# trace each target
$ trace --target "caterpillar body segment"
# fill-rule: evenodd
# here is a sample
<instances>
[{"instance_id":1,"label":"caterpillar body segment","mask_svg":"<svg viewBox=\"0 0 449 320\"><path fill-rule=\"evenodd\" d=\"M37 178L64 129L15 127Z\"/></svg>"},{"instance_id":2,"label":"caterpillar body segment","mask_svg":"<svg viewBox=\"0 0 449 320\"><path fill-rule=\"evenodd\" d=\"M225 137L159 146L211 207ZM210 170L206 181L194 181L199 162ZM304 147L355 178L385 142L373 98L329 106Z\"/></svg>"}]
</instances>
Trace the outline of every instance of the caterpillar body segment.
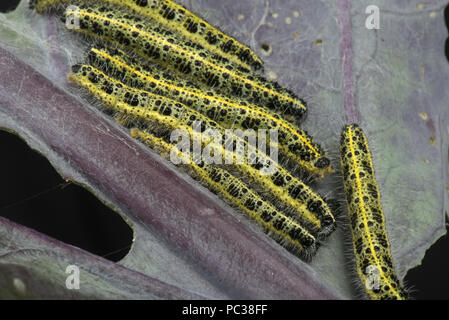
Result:
<instances>
[{"instance_id":1,"label":"caterpillar body segment","mask_svg":"<svg viewBox=\"0 0 449 320\"><path fill-rule=\"evenodd\" d=\"M389 299L402 300L408 296L397 278L392 259L385 223L385 218L382 208L379 190L376 182L372 158L366 137L362 129L356 123L345 127L341 135L340 152L342 173L352 235L353 247L356 260L357 272L366 293L371 299Z\"/></svg>"}]
</instances>

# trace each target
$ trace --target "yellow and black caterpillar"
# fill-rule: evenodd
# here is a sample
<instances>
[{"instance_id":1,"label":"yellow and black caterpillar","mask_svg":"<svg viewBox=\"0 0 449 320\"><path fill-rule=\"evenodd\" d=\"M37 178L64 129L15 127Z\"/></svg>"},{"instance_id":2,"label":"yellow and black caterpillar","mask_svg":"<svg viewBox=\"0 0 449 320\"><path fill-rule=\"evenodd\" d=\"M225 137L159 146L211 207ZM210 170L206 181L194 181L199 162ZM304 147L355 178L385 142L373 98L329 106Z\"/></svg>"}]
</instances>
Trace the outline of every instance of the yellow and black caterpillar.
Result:
<instances>
[{"instance_id":1,"label":"yellow and black caterpillar","mask_svg":"<svg viewBox=\"0 0 449 320\"><path fill-rule=\"evenodd\" d=\"M308 259L317 251L317 241L315 237L294 220L284 214L271 204L255 192L241 180L224 169L218 167L205 165L203 161L197 164L188 156L182 153L171 143L144 130L134 128L130 130L132 136L141 140L164 157L169 159L169 154L175 149L180 157L188 157L183 162L191 175L204 184L211 191L218 194L227 200L232 205L244 212L252 219L260 223L269 234L275 235L274 239L282 244L288 249L306 259Z\"/></svg>"},{"instance_id":2,"label":"yellow and black caterpillar","mask_svg":"<svg viewBox=\"0 0 449 320\"><path fill-rule=\"evenodd\" d=\"M389 246L389 242L385 225L385 218L382 208L379 191L376 182L372 158L366 137L362 129L356 123L345 127L342 133L340 147L341 166L351 229L352 233L353 248L356 259L357 272L367 295L373 299L406 299L407 295L396 275Z\"/></svg>"},{"instance_id":3,"label":"yellow and black caterpillar","mask_svg":"<svg viewBox=\"0 0 449 320\"><path fill-rule=\"evenodd\" d=\"M81 5L78 10L68 10L64 13L66 17L75 15L79 17L80 27L74 31L104 40L138 54L147 60L159 63L166 67L195 80L210 88L214 88L223 94L240 97L256 105L260 105L282 114L294 116L299 120L306 114L307 108L304 101L299 98L289 90L256 74L245 74L234 64L229 61L211 53L193 42L185 40L168 30L146 24L140 17L131 15L103 6L95 5L87 6Z\"/></svg>"},{"instance_id":4,"label":"yellow and black caterpillar","mask_svg":"<svg viewBox=\"0 0 449 320\"><path fill-rule=\"evenodd\" d=\"M235 39L225 34L188 10L184 7L170 0L97 0L96 4L115 5L120 8L126 8L139 15L148 18L151 22L155 21L165 27L198 44L213 53L223 57L245 69L259 70L263 70L263 63L249 47L239 42ZM89 3L88 1L72 0L33 0L32 5L40 13L54 9L61 5L77 5Z\"/></svg>"}]
</instances>

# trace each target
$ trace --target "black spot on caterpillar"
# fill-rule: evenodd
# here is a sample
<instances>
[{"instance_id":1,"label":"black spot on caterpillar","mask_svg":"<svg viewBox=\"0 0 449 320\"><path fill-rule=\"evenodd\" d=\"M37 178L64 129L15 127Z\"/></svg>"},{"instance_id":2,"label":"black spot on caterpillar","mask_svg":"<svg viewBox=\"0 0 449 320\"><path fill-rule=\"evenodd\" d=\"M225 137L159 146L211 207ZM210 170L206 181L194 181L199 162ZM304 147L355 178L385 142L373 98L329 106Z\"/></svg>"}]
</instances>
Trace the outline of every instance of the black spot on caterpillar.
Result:
<instances>
[{"instance_id":1,"label":"black spot on caterpillar","mask_svg":"<svg viewBox=\"0 0 449 320\"><path fill-rule=\"evenodd\" d=\"M225 59L221 59L194 43L180 39L170 31L144 24L139 17L132 16L101 6L94 5L87 7L82 6L76 11L67 10L64 16L78 15L80 20L80 28L74 30L87 35L99 38L132 51L151 61L157 62L183 75L197 80L206 86L215 88L225 95L232 95L240 97L255 105L263 105L268 108L284 115L291 115L301 119L305 114L307 109L305 103L289 90L256 74L244 74L236 66Z\"/></svg>"},{"instance_id":2,"label":"black spot on caterpillar","mask_svg":"<svg viewBox=\"0 0 449 320\"><path fill-rule=\"evenodd\" d=\"M170 0L98 0L97 3L106 5L110 4L125 8L143 17L149 18L149 22L154 23L153 20L176 33L180 34L185 38L192 42L197 43L212 53L219 55L246 69L263 70L263 63L249 47L239 42L235 39L225 34L188 10L182 6ZM74 5L89 4L89 1L83 0L34 0L33 5L40 14L63 4L68 5L70 4Z\"/></svg>"},{"instance_id":3,"label":"black spot on caterpillar","mask_svg":"<svg viewBox=\"0 0 449 320\"><path fill-rule=\"evenodd\" d=\"M367 295L372 299L406 299L407 295L405 291L401 286L396 275L389 246L384 216L381 204L379 191L376 182L372 158L366 137L361 128L356 123L345 127L342 133L340 147L341 166L352 235L354 253L356 258L357 272Z\"/></svg>"},{"instance_id":4,"label":"black spot on caterpillar","mask_svg":"<svg viewBox=\"0 0 449 320\"><path fill-rule=\"evenodd\" d=\"M261 129L274 129L279 131L279 149L308 171L319 176L332 172L330 162L321 146L314 141L305 131L290 123L285 121L277 114L247 103L236 98L232 99L221 95L211 90L201 90L189 81L176 76L169 75L165 71L149 66L145 68L119 49L111 50L93 48L88 52L89 63L93 66L131 86L176 100L190 107L196 107L197 111L207 116L226 128Z\"/></svg>"},{"instance_id":5,"label":"black spot on caterpillar","mask_svg":"<svg viewBox=\"0 0 449 320\"><path fill-rule=\"evenodd\" d=\"M183 129L193 137L193 131L192 126L195 121L200 121L204 128L211 128L219 130L222 136L226 136L224 130L219 124L188 107L174 100L138 89L134 89L106 75L99 70L87 65L75 65L72 69L69 79L87 90L105 105L121 113L148 121L156 121L166 128L171 129ZM301 222L313 235L322 238L328 236L336 227L335 219L324 200L301 181L292 175L285 169L262 152L257 152L256 148L250 145L240 138L235 137L236 141L241 141L248 149L248 154L244 154L244 164L236 164L236 152L232 155L234 162L233 167L240 173L259 186L266 192L281 203L290 208L295 212L294 218ZM263 170L272 172L273 165L276 169L273 175L265 175ZM257 159L260 161L254 162L248 159Z\"/></svg>"},{"instance_id":6,"label":"black spot on caterpillar","mask_svg":"<svg viewBox=\"0 0 449 320\"><path fill-rule=\"evenodd\" d=\"M174 151L178 153L180 157L188 157L183 162L193 177L202 182L209 190L220 195L236 207L245 213L252 219L256 221L278 242L284 246L290 251L307 260L316 253L317 247L317 242L315 237L294 220L284 214L264 199L241 180L222 168L206 165L202 162L197 164L188 156L184 154L173 144L165 141L149 132L134 128L130 130L132 136L139 139L148 145L164 157L169 158L169 154Z\"/></svg>"}]
</instances>

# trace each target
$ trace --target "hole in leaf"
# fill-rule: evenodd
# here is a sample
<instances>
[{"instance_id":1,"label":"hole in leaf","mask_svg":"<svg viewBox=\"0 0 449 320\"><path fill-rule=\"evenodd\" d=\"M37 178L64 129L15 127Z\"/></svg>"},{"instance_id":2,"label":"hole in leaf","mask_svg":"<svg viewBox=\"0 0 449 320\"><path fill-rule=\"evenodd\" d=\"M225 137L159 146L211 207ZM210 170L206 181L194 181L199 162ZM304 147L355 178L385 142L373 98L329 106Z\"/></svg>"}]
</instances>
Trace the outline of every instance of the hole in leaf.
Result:
<instances>
[{"instance_id":1,"label":"hole in leaf","mask_svg":"<svg viewBox=\"0 0 449 320\"><path fill-rule=\"evenodd\" d=\"M15 10L18 5L20 2L20 0L2 0L0 3L0 12L5 13Z\"/></svg>"},{"instance_id":2,"label":"hole in leaf","mask_svg":"<svg viewBox=\"0 0 449 320\"><path fill-rule=\"evenodd\" d=\"M91 193L85 189L72 183L64 181L51 165L45 157L30 149L22 139L12 134L0 130L0 144L2 148L2 155L0 159L0 216L25 226L36 230L49 236L115 262L123 258L129 251L132 245L133 231L121 216L106 206Z\"/></svg>"},{"instance_id":3,"label":"hole in leaf","mask_svg":"<svg viewBox=\"0 0 449 320\"><path fill-rule=\"evenodd\" d=\"M409 286L411 290L411 297L416 300L429 299L449 299L449 293L447 289L449 286L449 278L447 275L449 268L449 236L446 235L438 240L426 253L421 265L409 271L405 278L406 289Z\"/></svg>"},{"instance_id":4,"label":"hole in leaf","mask_svg":"<svg viewBox=\"0 0 449 320\"><path fill-rule=\"evenodd\" d=\"M262 54L265 54L263 55L268 56L272 54L272 50L273 50L271 45L265 42L263 43L261 43L261 50Z\"/></svg>"}]
</instances>

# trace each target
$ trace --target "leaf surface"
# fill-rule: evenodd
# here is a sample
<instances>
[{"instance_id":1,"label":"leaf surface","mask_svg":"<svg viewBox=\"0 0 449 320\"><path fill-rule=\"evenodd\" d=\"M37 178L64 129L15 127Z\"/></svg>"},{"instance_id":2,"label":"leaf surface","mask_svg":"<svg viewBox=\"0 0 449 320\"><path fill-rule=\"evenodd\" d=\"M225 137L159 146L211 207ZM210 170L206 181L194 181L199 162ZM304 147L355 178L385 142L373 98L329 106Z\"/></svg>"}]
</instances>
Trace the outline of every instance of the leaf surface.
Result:
<instances>
[{"instance_id":1,"label":"leaf surface","mask_svg":"<svg viewBox=\"0 0 449 320\"><path fill-rule=\"evenodd\" d=\"M117 264L54 240L4 219L0 219L0 280L3 297L118 298L199 298L332 299L356 297L351 268L351 247L343 207L338 230L323 245L312 262L307 264L287 252L264 234L259 229L176 168L130 137L128 133L88 102L66 79L71 64L80 61L87 44L63 29L57 19L38 15L30 11L23 0L17 11L0 16L0 126L18 134L33 148L44 154L65 179L82 184L118 212L134 227L135 241L129 254ZM443 45L447 37L443 16L444 1L428 1L423 7L416 1L377 1L380 12L380 30L370 30L365 27L367 1L278 0L274 1L246 0L237 1L182 1L188 8L203 15L208 21L256 49L266 64L266 75L291 89L307 100L310 112L304 126L333 156L333 166L338 168L338 147L340 131L345 123L355 121L361 124L368 137L373 154L393 255L401 279L406 271L420 263L425 252L445 231L444 220L447 209L449 111L447 107L449 71ZM313 184L313 188L344 203L339 173ZM72 264L79 266L85 278L77 292L65 289L66 267ZM269 44L273 51L267 55L260 51L261 43Z\"/></svg>"}]
</instances>

